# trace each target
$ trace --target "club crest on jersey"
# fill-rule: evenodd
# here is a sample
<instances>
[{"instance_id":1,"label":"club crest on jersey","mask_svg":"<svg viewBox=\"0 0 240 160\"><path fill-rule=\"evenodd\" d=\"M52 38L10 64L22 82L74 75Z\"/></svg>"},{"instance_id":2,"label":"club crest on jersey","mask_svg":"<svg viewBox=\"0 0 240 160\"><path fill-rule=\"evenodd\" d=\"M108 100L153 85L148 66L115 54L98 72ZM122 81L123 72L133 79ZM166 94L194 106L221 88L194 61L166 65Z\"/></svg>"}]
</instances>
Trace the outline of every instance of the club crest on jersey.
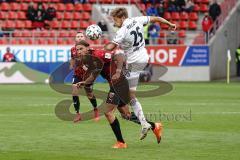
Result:
<instances>
[{"instance_id":1,"label":"club crest on jersey","mask_svg":"<svg viewBox=\"0 0 240 160\"><path fill-rule=\"evenodd\" d=\"M111 102L113 97L114 97L115 93L111 92L110 92L108 96L108 98Z\"/></svg>"},{"instance_id":2,"label":"club crest on jersey","mask_svg":"<svg viewBox=\"0 0 240 160\"><path fill-rule=\"evenodd\" d=\"M85 65L82 66L83 70L87 71L88 69L89 68Z\"/></svg>"},{"instance_id":3,"label":"club crest on jersey","mask_svg":"<svg viewBox=\"0 0 240 160\"><path fill-rule=\"evenodd\" d=\"M111 54L109 53L105 53L105 54L104 58L109 59L111 59Z\"/></svg>"}]
</instances>

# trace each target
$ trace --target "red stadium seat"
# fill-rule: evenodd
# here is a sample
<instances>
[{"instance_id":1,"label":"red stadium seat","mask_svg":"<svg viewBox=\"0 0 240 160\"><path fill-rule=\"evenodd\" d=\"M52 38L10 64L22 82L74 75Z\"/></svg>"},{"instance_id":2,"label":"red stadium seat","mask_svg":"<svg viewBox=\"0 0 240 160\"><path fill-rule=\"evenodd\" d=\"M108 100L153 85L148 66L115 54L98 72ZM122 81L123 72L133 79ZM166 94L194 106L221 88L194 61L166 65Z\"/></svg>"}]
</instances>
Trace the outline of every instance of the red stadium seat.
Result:
<instances>
[{"instance_id":1,"label":"red stadium seat","mask_svg":"<svg viewBox=\"0 0 240 160\"><path fill-rule=\"evenodd\" d=\"M40 36L43 37L50 37L50 35L49 31L44 30L40 32Z\"/></svg>"},{"instance_id":2,"label":"red stadium seat","mask_svg":"<svg viewBox=\"0 0 240 160\"><path fill-rule=\"evenodd\" d=\"M67 43L62 39L62 38L58 38L57 40L57 44L62 44L60 45L65 44Z\"/></svg>"},{"instance_id":3,"label":"red stadium seat","mask_svg":"<svg viewBox=\"0 0 240 160\"><path fill-rule=\"evenodd\" d=\"M68 21L62 21L61 26L62 29L66 29L70 28L70 22Z\"/></svg>"},{"instance_id":4,"label":"red stadium seat","mask_svg":"<svg viewBox=\"0 0 240 160\"><path fill-rule=\"evenodd\" d=\"M89 3L93 3L92 4L97 2L97 0L88 0Z\"/></svg>"},{"instance_id":5,"label":"red stadium seat","mask_svg":"<svg viewBox=\"0 0 240 160\"><path fill-rule=\"evenodd\" d=\"M100 0L101 3L108 4L112 3L112 0Z\"/></svg>"},{"instance_id":6,"label":"red stadium seat","mask_svg":"<svg viewBox=\"0 0 240 160\"><path fill-rule=\"evenodd\" d=\"M189 15L190 20L197 21L198 20L198 16L196 12L191 12Z\"/></svg>"},{"instance_id":7,"label":"red stadium seat","mask_svg":"<svg viewBox=\"0 0 240 160\"><path fill-rule=\"evenodd\" d=\"M62 3L58 3L57 6L57 10L60 11L65 11L65 5Z\"/></svg>"},{"instance_id":8,"label":"red stadium seat","mask_svg":"<svg viewBox=\"0 0 240 160\"><path fill-rule=\"evenodd\" d=\"M194 0L194 3L200 4L202 0Z\"/></svg>"},{"instance_id":9,"label":"red stadium seat","mask_svg":"<svg viewBox=\"0 0 240 160\"><path fill-rule=\"evenodd\" d=\"M81 15L79 12L74 12L73 14L73 18L74 20L78 20L81 19L82 16Z\"/></svg>"},{"instance_id":10,"label":"red stadium seat","mask_svg":"<svg viewBox=\"0 0 240 160\"><path fill-rule=\"evenodd\" d=\"M146 9L146 8L145 4L141 3L140 2L139 7L141 11L145 11Z\"/></svg>"},{"instance_id":11,"label":"red stadium seat","mask_svg":"<svg viewBox=\"0 0 240 160\"><path fill-rule=\"evenodd\" d=\"M22 30L14 30L13 36L16 37L22 37Z\"/></svg>"},{"instance_id":12,"label":"red stadium seat","mask_svg":"<svg viewBox=\"0 0 240 160\"><path fill-rule=\"evenodd\" d=\"M80 28L82 29L86 29L89 25L89 23L85 21L80 21Z\"/></svg>"},{"instance_id":13,"label":"red stadium seat","mask_svg":"<svg viewBox=\"0 0 240 160\"><path fill-rule=\"evenodd\" d=\"M82 19L85 20L89 20L91 16L88 12L84 12L83 14L82 12Z\"/></svg>"},{"instance_id":14,"label":"red stadium seat","mask_svg":"<svg viewBox=\"0 0 240 160\"><path fill-rule=\"evenodd\" d=\"M181 12L180 15L181 20L188 20L189 16L187 12Z\"/></svg>"},{"instance_id":15,"label":"red stadium seat","mask_svg":"<svg viewBox=\"0 0 240 160\"><path fill-rule=\"evenodd\" d=\"M5 11L9 10L10 8L10 7L9 3L3 2L2 4L1 2L0 9L0 10Z\"/></svg>"},{"instance_id":16,"label":"red stadium seat","mask_svg":"<svg viewBox=\"0 0 240 160\"><path fill-rule=\"evenodd\" d=\"M13 12L14 11L20 10L20 5L17 3L10 3L10 8Z\"/></svg>"},{"instance_id":17,"label":"red stadium seat","mask_svg":"<svg viewBox=\"0 0 240 160\"><path fill-rule=\"evenodd\" d=\"M27 44L32 45L33 43L33 39L26 39L25 42Z\"/></svg>"},{"instance_id":18,"label":"red stadium seat","mask_svg":"<svg viewBox=\"0 0 240 160\"><path fill-rule=\"evenodd\" d=\"M14 21L8 20L6 21L5 22L5 28L10 29L15 28Z\"/></svg>"},{"instance_id":19,"label":"red stadium seat","mask_svg":"<svg viewBox=\"0 0 240 160\"><path fill-rule=\"evenodd\" d=\"M53 38L49 38L47 41L47 44L50 45L55 44L55 40Z\"/></svg>"},{"instance_id":20,"label":"red stadium seat","mask_svg":"<svg viewBox=\"0 0 240 160\"><path fill-rule=\"evenodd\" d=\"M60 22L56 20L55 20L50 23L50 27L54 29L58 29L60 26Z\"/></svg>"},{"instance_id":21,"label":"red stadium seat","mask_svg":"<svg viewBox=\"0 0 240 160\"><path fill-rule=\"evenodd\" d=\"M163 24L162 22L161 27L163 30L166 30L170 27L166 24Z\"/></svg>"},{"instance_id":22,"label":"red stadium seat","mask_svg":"<svg viewBox=\"0 0 240 160\"><path fill-rule=\"evenodd\" d=\"M198 12L200 11L200 9L199 5L195 4L194 7L193 11Z\"/></svg>"},{"instance_id":23,"label":"red stadium seat","mask_svg":"<svg viewBox=\"0 0 240 160\"><path fill-rule=\"evenodd\" d=\"M71 24L71 29L75 29L79 28L79 21L72 21Z\"/></svg>"},{"instance_id":24,"label":"red stadium seat","mask_svg":"<svg viewBox=\"0 0 240 160\"><path fill-rule=\"evenodd\" d=\"M72 45L75 44L75 40L72 38L68 38L66 42L68 45Z\"/></svg>"},{"instance_id":25,"label":"red stadium seat","mask_svg":"<svg viewBox=\"0 0 240 160\"><path fill-rule=\"evenodd\" d=\"M64 15L63 12L56 12L56 18L59 19L63 19Z\"/></svg>"},{"instance_id":26,"label":"red stadium seat","mask_svg":"<svg viewBox=\"0 0 240 160\"><path fill-rule=\"evenodd\" d=\"M75 36L77 32L78 31L73 30L72 29L69 33L69 37L75 37Z\"/></svg>"},{"instance_id":27,"label":"red stadium seat","mask_svg":"<svg viewBox=\"0 0 240 160\"><path fill-rule=\"evenodd\" d=\"M66 3L66 11L72 12L73 10L74 12L74 5L72 3L68 3L67 5Z\"/></svg>"},{"instance_id":28,"label":"red stadium seat","mask_svg":"<svg viewBox=\"0 0 240 160\"><path fill-rule=\"evenodd\" d=\"M32 28L32 22L30 20L26 20L28 21L25 21L25 28L30 29Z\"/></svg>"},{"instance_id":29,"label":"red stadium seat","mask_svg":"<svg viewBox=\"0 0 240 160\"><path fill-rule=\"evenodd\" d=\"M24 21L18 20L17 20L15 24L15 28L17 29L21 29L25 28L25 25Z\"/></svg>"},{"instance_id":30,"label":"red stadium seat","mask_svg":"<svg viewBox=\"0 0 240 160\"><path fill-rule=\"evenodd\" d=\"M159 39L158 42L158 44L166 44L166 40L162 39Z\"/></svg>"},{"instance_id":31,"label":"red stadium seat","mask_svg":"<svg viewBox=\"0 0 240 160\"><path fill-rule=\"evenodd\" d=\"M27 30L23 30L25 31L22 31L22 37L32 37L32 32Z\"/></svg>"},{"instance_id":32,"label":"red stadium seat","mask_svg":"<svg viewBox=\"0 0 240 160\"><path fill-rule=\"evenodd\" d=\"M172 18L172 20L180 20L180 17L178 12L172 12L172 16L171 14Z\"/></svg>"},{"instance_id":33,"label":"red stadium seat","mask_svg":"<svg viewBox=\"0 0 240 160\"><path fill-rule=\"evenodd\" d=\"M69 36L68 32L64 31L60 31L62 32L59 32L58 36L61 37L68 37Z\"/></svg>"},{"instance_id":34,"label":"red stadium seat","mask_svg":"<svg viewBox=\"0 0 240 160\"><path fill-rule=\"evenodd\" d=\"M38 38L35 42L37 44L43 45L48 43L48 41L47 40L42 38Z\"/></svg>"},{"instance_id":35,"label":"red stadium seat","mask_svg":"<svg viewBox=\"0 0 240 160\"><path fill-rule=\"evenodd\" d=\"M69 12L65 12L64 15L64 19L67 20L71 20L73 16L73 14Z\"/></svg>"},{"instance_id":36,"label":"red stadium seat","mask_svg":"<svg viewBox=\"0 0 240 160\"><path fill-rule=\"evenodd\" d=\"M8 44L8 39L4 38L0 38L0 44Z\"/></svg>"},{"instance_id":37,"label":"red stadium seat","mask_svg":"<svg viewBox=\"0 0 240 160\"><path fill-rule=\"evenodd\" d=\"M8 12L8 18L11 19L17 19L17 13L13 11L9 11L11 12Z\"/></svg>"},{"instance_id":38,"label":"red stadium seat","mask_svg":"<svg viewBox=\"0 0 240 160\"><path fill-rule=\"evenodd\" d=\"M26 11L28 8L28 4L26 3L20 3L20 8L22 11Z\"/></svg>"},{"instance_id":39,"label":"red stadium seat","mask_svg":"<svg viewBox=\"0 0 240 160\"><path fill-rule=\"evenodd\" d=\"M0 19L8 19L8 15L7 12L0 11Z\"/></svg>"},{"instance_id":40,"label":"red stadium seat","mask_svg":"<svg viewBox=\"0 0 240 160\"><path fill-rule=\"evenodd\" d=\"M79 3L80 4L76 4L75 7L75 11L82 11L83 9L83 5Z\"/></svg>"},{"instance_id":41,"label":"red stadium seat","mask_svg":"<svg viewBox=\"0 0 240 160\"><path fill-rule=\"evenodd\" d=\"M204 4L201 4L200 7L200 11L203 12L208 12L208 5Z\"/></svg>"},{"instance_id":42,"label":"red stadium seat","mask_svg":"<svg viewBox=\"0 0 240 160\"><path fill-rule=\"evenodd\" d=\"M26 40L21 38L19 39L18 40L18 44L22 45L26 43L25 41Z\"/></svg>"},{"instance_id":43,"label":"red stadium seat","mask_svg":"<svg viewBox=\"0 0 240 160\"><path fill-rule=\"evenodd\" d=\"M165 12L163 17L168 20L171 20L171 14L169 12Z\"/></svg>"},{"instance_id":44,"label":"red stadium seat","mask_svg":"<svg viewBox=\"0 0 240 160\"><path fill-rule=\"evenodd\" d=\"M187 22L185 21L180 21L179 24L179 28L182 29L186 30L187 28Z\"/></svg>"},{"instance_id":45,"label":"red stadium seat","mask_svg":"<svg viewBox=\"0 0 240 160\"><path fill-rule=\"evenodd\" d=\"M183 39L179 39L178 42L178 44L183 45L185 43Z\"/></svg>"},{"instance_id":46,"label":"red stadium seat","mask_svg":"<svg viewBox=\"0 0 240 160\"><path fill-rule=\"evenodd\" d=\"M92 5L88 3L84 4L83 5L83 10L86 11L91 12L92 10Z\"/></svg>"},{"instance_id":47,"label":"red stadium seat","mask_svg":"<svg viewBox=\"0 0 240 160\"><path fill-rule=\"evenodd\" d=\"M25 12L21 11L20 10L17 14L17 19L25 19L23 20L27 19L26 14Z\"/></svg>"},{"instance_id":48,"label":"red stadium seat","mask_svg":"<svg viewBox=\"0 0 240 160\"><path fill-rule=\"evenodd\" d=\"M181 38L185 38L186 36L186 32L184 30L180 30L178 33L178 36Z\"/></svg>"},{"instance_id":49,"label":"red stadium seat","mask_svg":"<svg viewBox=\"0 0 240 160\"><path fill-rule=\"evenodd\" d=\"M201 0L201 3L209 4L209 0Z\"/></svg>"},{"instance_id":50,"label":"red stadium seat","mask_svg":"<svg viewBox=\"0 0 240 160\"><path fill-rule=\"evenodd\" d=\"M158 35L162 38L166 37L166 32L164 32L160 31L160 35Z\"/></svg>"},{"instance_id":51,"label":"red stadium seat","mask_svg":"<svg viewBox=\"0 0 240 160\"><path fill-rule=\"evenodd\" d=\"M197 29L197 25L195 21L189 21L188 28L192 30L196 30Z\"/></svg>"}]
</instances>

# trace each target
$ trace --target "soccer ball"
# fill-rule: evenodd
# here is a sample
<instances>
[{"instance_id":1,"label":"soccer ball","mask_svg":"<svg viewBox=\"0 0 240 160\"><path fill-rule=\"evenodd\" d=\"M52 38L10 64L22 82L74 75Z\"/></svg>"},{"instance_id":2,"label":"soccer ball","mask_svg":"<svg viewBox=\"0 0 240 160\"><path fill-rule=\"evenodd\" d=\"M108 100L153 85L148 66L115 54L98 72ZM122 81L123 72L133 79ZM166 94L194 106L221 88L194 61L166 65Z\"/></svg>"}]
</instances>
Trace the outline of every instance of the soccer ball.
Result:
<instances>
[{"instance_id":1,"label":"soccer ball","mask_svg":"<svg viewBox=\"0 0 240 160\"><path fill-rule=\"evenodd\" d=\"M89 39L94 40L98 39L102 36L102 32L101 28L97 25L95 24L91 24L93 25L88 26L86 30L86 35Z\"/></svg>"}]
</instances>

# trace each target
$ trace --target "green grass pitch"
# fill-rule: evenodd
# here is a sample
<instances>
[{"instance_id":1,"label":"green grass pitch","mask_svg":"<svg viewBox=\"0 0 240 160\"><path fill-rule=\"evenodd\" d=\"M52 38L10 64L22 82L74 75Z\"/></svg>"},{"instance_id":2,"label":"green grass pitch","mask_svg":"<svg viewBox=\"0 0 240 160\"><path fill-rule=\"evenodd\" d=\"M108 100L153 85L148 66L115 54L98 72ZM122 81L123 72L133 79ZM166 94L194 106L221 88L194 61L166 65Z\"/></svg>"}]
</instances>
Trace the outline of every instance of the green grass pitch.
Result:
<instances>
[{"instance_id":1,"label":"green grass pitch","mask_svg":"<svg viewBox=\"0 0 240 160\"><path fill-rule=\"evenodd\" d=\"M155 113L167 116L168 114L170 118L163 117L164 131L164 135L161 144L157 145L154 135L150 132L144 141L139 141L140 126L124 120L120 120L123 135L128 145L128 149L116 150L110 147L115 143L115 139L110 127L104 117L101 118L100 122L88 121L77 124L59 120L54 113L54 107L56 103L63 99L67 98L72 99L70 95L62 95L51 90L48 85L0 85L0 160L147 160L212 160L240 160L240 83L235 83L227 84L219 82L212 83L173 83L174 89L169 93L163 96L140 99L145 113ZM86 110L90 109L90 105L87 99L83 96L81 103L82 110ZM106 84L98 84L94 87L102 89L108 88ZM174 119L170 116L183 115L180 119Z\"/></svg>"}]
</instances>

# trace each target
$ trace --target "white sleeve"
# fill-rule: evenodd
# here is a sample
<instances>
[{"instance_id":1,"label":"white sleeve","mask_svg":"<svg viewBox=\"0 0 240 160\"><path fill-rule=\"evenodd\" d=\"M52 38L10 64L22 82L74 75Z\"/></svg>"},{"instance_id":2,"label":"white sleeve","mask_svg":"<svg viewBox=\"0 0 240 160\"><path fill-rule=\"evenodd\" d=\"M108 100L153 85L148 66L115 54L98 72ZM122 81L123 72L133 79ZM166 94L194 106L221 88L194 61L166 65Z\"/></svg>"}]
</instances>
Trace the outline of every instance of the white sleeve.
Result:
<instances>
[{"instance_id":1,"label":"white sleeve","mask_svg":"<svg viewBox=\"0 0 240 160\"><path fill-rule=\"evenodd\" d=\"M140 17L135 17L134 20L135 20L143 25L145 25L149 23L150 21L150 17L148 16L138 16Z\"/></svg>"},{"instance_id":2,"label":"white sleeve","mask_svg":"<svg viewBox=\"0 0 240 160\"><path fill-rule=\"evenodd\" d=\"M115 37L113 38L112 42L118 45L121 43L122 43L123 40L125 36L124 29L125 28L120 28L116 33Z\"/></svg>"}]
</instances>

